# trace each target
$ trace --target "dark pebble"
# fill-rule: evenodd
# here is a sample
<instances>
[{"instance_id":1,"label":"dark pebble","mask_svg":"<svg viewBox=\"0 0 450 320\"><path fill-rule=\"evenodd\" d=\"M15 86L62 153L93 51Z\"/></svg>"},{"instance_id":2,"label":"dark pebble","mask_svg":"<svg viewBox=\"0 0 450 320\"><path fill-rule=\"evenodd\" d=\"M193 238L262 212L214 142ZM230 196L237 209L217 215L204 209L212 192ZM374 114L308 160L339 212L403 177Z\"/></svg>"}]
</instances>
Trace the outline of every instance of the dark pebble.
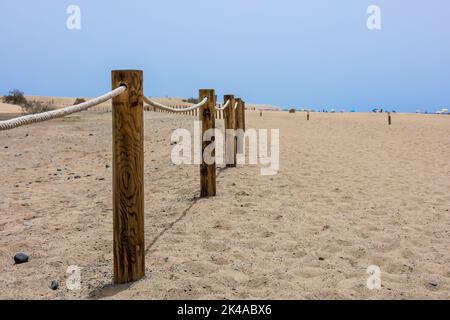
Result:
<instances>
[{"instance_id":1,"label":"dark pebble","mask_svg":"<svg viewBox=\"0 0 450 320\"><path fill-rule=\"evenodd\" d=\"M29 257L27 257L29 256L23 253L16 253L16 255L14 257L15 264L20 264L28 262Z\"/></svg>"},{"instance_id":2,"label":"dark pebble","mask_svg":"<svg viewBox=\"0 0 450 320\"><path fill-rule=\"evenodd\" d=\"M106 166L105 164L105 168L110 168L110 165L107 164Z\"/></svg>"},{"instance_id":3,"label":"dark pebble","mask_svg":"<svg viewBox=\"0 0 450 320\"><path fill-rule=\"evenodd\" d=\"M50 288L53 290L57 290L59 287L59 281L57 280L53 280L50 285Z\"/></svg>"},{"instance_id":4,"label":"dark pebble","mask_svg":"<svg viewBox=\"0 0 450 320\"><path fill-rule=\"evenodd\" d=\"M319 257L319 261L324 261L325 259L323 257Z\"/></svg>"},{"instance_id":5,"label":"dark pebble","mask_svg":"<svg viewBox=\"0 0 450 320\"><path fill-rule=\"evenodd\" d=\"M82 177L78 175L73 177L75 178L73 179L80 179Z\"/></svg>"}]
</instances>

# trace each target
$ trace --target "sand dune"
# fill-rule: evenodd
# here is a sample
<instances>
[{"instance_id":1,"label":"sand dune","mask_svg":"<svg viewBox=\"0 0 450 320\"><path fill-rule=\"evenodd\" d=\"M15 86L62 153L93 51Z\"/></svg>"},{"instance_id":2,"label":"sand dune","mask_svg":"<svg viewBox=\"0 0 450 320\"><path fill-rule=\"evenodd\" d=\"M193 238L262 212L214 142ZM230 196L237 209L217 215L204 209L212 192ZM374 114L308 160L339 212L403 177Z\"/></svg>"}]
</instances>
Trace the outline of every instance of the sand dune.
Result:
<instances>
[{"instance_id":1,"label":"sand dune","mask_svg":"<svg viewBox=\"0 0 450 320\"><path fill-rule=\"evenodd\" d=\"M247 128L280 128L280 173L274 176L260 176L258 166L241 166L234 169L218 170L217 198L199 199L199 170L197 166L173 166L170 160L170 135L173 129L183 127L192 130L194 117L149 112L145 112L145 202L146 278L129 286L112 286L111 114L86 112L65 118L0 133L1 214L0 219L0 298L70 299L74 298L187 299L228 298L285 299L388 299L450 299L450 166L450 117L427 115L393 115L393 125L389 127L384 114L312 114L309 122L303 113L292 114L275 112L259 117L259 112L247 112ZM80 291L70 291L64 286L70 264L82 267L82 286ZM373 291L366 288L367 275L366 270L369 265L378 265L382 272L382 289ZM15 266L12 258L17 251L30 254L30 262ZM60 279L61 288L53 292L48 285L55 279Z\"/></svg>"},{"instance_id":2,"label":"sand dune","mask_svg":"<svg viewBox=\"0 0 450 320\"><path fill-rule=\"evenodd\" d=\"M20 114L22 111L20 107L21 106L18 106L1 102L0 103L0 114Z\"/></svg>"}]
</instances>

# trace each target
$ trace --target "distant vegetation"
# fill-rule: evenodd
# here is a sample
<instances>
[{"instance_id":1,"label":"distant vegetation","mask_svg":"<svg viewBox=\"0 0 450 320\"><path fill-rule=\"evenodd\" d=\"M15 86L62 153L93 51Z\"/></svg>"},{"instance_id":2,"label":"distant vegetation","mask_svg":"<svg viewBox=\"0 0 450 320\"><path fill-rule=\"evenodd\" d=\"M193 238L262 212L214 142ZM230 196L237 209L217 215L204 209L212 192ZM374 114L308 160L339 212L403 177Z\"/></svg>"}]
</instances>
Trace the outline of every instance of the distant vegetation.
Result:
<instances>
[{"instance_id":1,"label":"distant vegetation","mask_svg":"<svg viewBox=\"0 0 450 320\"><path fill-rule=\"evenodd\" d=\"M24 95L20 90L15 89L10 91L8 95L4 96L2 102L10 104L17 105L21 107L23 112L29 114L39 113L41 112L48 111L49 107L39 102L35 101L27 101L27 100Z\"/></svg>"},{"instance_id":2,"label":"distant vegetation","mask_svg":"<svg viewBox=\"0 0 450 320\"><path fill-rule=\"evenodd\" d=\"M16 105L20 105L18 106L24 105L28 102L27 101L23 94L24 93L19 90L16 89L9 91L9 94L3 97L3 102L6 103Z\"/></svg>"},{"instance_id":3,"label":"distant vegetation","mask_svg":"<svg viewBox=\"0 0 450 320\"><path fill-rule=\"evenodd\" d=\"M77 105L85 102L87 101L83 98L76 98L75 103L74 101L74 105Z\"/></svg>"},{"instance_id":4,"label":"distant vegetation","mask_svg":"<svg viewBox=\"0 0 450 320\"><path fill-rule=\"evenodd\" d=\"M295 108L291 108L290 110L289 108L289 113L295 113L296 111L296 109Z\"/></svg>"},{"instance_id":5,"label":"distant vegetation","mask_svg":"<svg viewBox=\"0 0 450 320\"><path fill-rule=\"evenodd\" d=\"M181 100L184 101L182 102L195 104L199 103L199 100L192 97L190 98Z\"/></svg>"}]
</instances>

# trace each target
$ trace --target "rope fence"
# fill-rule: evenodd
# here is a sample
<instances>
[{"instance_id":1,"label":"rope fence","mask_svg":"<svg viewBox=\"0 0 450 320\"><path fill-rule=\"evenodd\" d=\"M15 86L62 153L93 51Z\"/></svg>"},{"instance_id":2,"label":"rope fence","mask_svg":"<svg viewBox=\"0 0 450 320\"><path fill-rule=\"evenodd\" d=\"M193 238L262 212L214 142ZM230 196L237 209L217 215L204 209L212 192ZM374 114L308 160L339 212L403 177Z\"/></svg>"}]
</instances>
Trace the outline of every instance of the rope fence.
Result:
<instances>
[{"instance_id":1,"label":"rope fence","mask_svg":"<svg viewBox=\"0 0 450 320\"><path fill-rule=\"evenodd\" d=\"M195 110L200 108L209 100L205 97L200 103L196 104L196 105L181 109L173 108L175 107L166 106L162 104L152 100L149 98L144 96L144 102L150 105L159 109L164 110L169 112L178 113L187 112Z\"/></svg>"},{"instance_id":2,"label":"rope fence","mask_svg":"<svg viewBox=\"0 0 450 320\"><path fill-rule=\"evenodd\" d=\"M121 284L136 281L145 276L144 206L144 110L149 110L144 106L144 102L152 107L154 111L166 112L198 116L202 124L201 129L201 137L205 136L206 131L216 128L216 119L224 119L226 159L227 167L236 167L237 139L235 134L229 135L230 129L240 129L245 130L245 104L241 99L237 99L232 95L225 95L223 107L215 105L217 98L213 89L199 89L199 103L188 107L174 106L166 106L143 95L143 72L139 70L117 70L112 72L112 86L113 90L99 97L80 104L37 114L28 115L0 122L0 131L13 129L22 126L62 117L86 110L112 99L112 139L113 143L112 152L113 174L113 241L114 283ZM216 196L216 163L206 163L203 157L205 151L215 141L215 137L210 137L209 141L202 141L201 146L202 161L200 165L200 197L206 197Z\"/></svg>"},{"instance_id":3,"label":"rope fence","mask_svg":"<svg viewBox=\"0 0 450 320\"><path fill-rule=\"evenodd\" d=\"M221 107L216 106L216 110L221 111L225 110L229 105L230 103L229 99L225 104Z\"/></svg>"},{"instance_id":4,"label":"rope fence","mask_svg":"<svg viewBox=\"0 0 450 320\"><path fill-rule=\"evenodd\" d=\"M53 119L58 118L64 117L71 114L87 110L102 103L111 99L121 94L127 90L127 86L121 86L116 89L109 92L101 96L83 103L77 105L64 108L56 110L49 111L37 114L26 115L21 117L11 119L4 121L0 121L0 131L8 130L12 129L29 124L41 122Z\"/></svg>"}]
</instances>

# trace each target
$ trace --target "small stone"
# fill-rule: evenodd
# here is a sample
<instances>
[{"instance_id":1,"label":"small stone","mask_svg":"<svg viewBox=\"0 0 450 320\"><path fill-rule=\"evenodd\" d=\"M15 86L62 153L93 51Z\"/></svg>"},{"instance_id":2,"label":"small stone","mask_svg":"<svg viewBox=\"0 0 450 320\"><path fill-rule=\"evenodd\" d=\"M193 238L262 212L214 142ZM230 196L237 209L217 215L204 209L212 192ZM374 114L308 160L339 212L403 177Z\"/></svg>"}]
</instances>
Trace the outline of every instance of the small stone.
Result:
<instances>
[{"instance_id":1,"label":"small stone","mask_svg":"<svg viewBox=\"0 0 450 320\"><path fill-rule=\"evenodd\" d=\"M320 260L318 261L322 261L326 260L322 257L317 258Z\"/></svg>"},{"instance_id":2,"label":"small stone","mask_svg":"<svg viewBox=\"0 0 450 320\"><path fill-rule=\"evenodd\" d=\"M10 147L6 146L3 148L7 149Z\"/></svg>"},{"instance_id":3,"label":"small stone","mask_svg":"<svg viewBox=\"0 0 450 320\"><path fill-rule=\"evenodd\" d=\"M433 277L432 277L428 279L427 280L427 284L431 286L432 287L437 287L439 284L439 282L437 278Z\"/></svg>"},{"instance_id":4,"label":"small stone","mask_svg":"<svg viewBox=\"0 0 450 320\"><path fill-rule=\"evenodd\" d=\"M75 178L73 179L80 179L82 177L78 175L73 177Z\"/></svg>"},{"instance_id":5,"label":"small stone","mask_svg":"<svg viewBox=\"0 0 450 320\"><path fill-rule=\"evenodd\" d=\"M53 280L50 285L50 288L53 290L57 290L59 287L59 281L57 280Z\"/></svg>"},{"instance_id":6,"label":"small stone","mask_svg":"<svg viewBox=\"0 0 450 320\"><path fill-rule=\"evenodd\" d=\"M93 136L92 132L91 134L90 132L89 136Z\"/></svg>"},{"instance_id":7,"label":"small stone","mask_svg":"<svg viewBox=\"0 0 450 320\"><path fill-rule=\"evenodd\" d=\"M106 163L105 168L110 168L110 165L107 164Z\"/></svg>"},{"instance_id":8,"label":"small stone","mask_svg":"<svg viewBox=\"0 0 450 320\"><path fill-rule=\"evenodd\" d=\"M29 256L23 253L16 253L16 255L14 257L15 264L20 264L28 262L29 257L27 257Z\"/></svg>"}]
</instances>

